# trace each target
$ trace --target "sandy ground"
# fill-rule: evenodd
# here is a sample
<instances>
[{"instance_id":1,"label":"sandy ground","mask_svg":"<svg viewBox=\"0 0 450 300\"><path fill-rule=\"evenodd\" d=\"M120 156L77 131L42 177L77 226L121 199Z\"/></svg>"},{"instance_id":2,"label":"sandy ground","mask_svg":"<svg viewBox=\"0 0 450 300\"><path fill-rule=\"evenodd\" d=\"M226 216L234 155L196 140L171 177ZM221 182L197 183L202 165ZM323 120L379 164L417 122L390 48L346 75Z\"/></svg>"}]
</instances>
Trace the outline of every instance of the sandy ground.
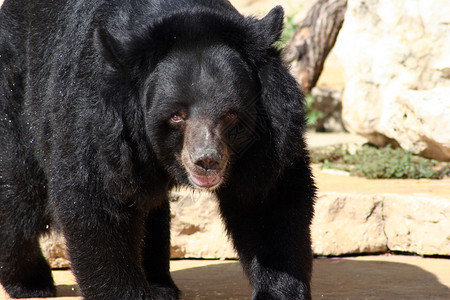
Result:
<instances>
[{"instance_id":1,"label":"sandy ground","mask_svg":"<svg viewBox=\"0 0 450 300\"><path fill-rule=\"evenodd\" d=\"M407 256L366 256L366 257L322 259L315 259L312 286L313 299L450 299L450 260ZM183 294L182 299L186 300L209 299L251 299L251 289L238 262L234 261L194 260L178 260L171 262L172 275ZM58 298L51 299L70 300L81 300L73 275L70 271L53 271L58 290ZM0 289L0 299L10 299Z\"/></svg>"}]
</instances>

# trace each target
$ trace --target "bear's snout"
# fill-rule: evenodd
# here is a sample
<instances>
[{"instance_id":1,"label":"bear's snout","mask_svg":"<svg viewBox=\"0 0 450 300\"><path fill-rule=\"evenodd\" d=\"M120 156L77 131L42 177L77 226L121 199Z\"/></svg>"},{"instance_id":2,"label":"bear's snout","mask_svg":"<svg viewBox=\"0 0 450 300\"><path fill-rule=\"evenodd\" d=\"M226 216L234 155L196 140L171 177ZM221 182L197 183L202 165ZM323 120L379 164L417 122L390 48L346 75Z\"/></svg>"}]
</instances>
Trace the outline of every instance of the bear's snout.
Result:
<instances>
[{"instance_id":1,"label":"bear's snout","mask_svg":"<svg viewBox=\"0 0 450 300\"><path fill-rule=\"evenodd\" d=\"M187 172L189 181L194 187L210 189L216 188L222 183L226 168L228 164L228 151L226 145L222 140L220 132L213 122L209 122L203 118L198 120L190 120L187 125L185 133L185 138L181 158L184 166Z\"/></svg>"}]
</instances>

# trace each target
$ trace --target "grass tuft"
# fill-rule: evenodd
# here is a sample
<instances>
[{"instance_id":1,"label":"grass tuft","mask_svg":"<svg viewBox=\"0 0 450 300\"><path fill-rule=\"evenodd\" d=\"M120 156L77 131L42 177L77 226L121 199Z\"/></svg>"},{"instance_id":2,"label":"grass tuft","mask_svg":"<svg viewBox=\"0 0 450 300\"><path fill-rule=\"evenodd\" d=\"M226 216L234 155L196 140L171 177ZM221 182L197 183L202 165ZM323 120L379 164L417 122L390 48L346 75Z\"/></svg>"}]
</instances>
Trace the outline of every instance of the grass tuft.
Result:
<instances>
[{"instance_id":1,"label":"grass tuft","mask_svg":"<svg viewBox=\"0 0 450 300\"><path fill-rule=\"evenodd\" d=\"M431 159L424 158L399 148L395 149L390 146L379 148L369 145L365 145L351 153L348 147L343 145L320 147L311 149L311 158L313 163L320 164L322 169L334 169L349 172L351 175L365 177L371 179L418 179L422 178L435 179L440 179L450 176L450 163L446 162L442 162Z\"/></svg>"}]
</instances>

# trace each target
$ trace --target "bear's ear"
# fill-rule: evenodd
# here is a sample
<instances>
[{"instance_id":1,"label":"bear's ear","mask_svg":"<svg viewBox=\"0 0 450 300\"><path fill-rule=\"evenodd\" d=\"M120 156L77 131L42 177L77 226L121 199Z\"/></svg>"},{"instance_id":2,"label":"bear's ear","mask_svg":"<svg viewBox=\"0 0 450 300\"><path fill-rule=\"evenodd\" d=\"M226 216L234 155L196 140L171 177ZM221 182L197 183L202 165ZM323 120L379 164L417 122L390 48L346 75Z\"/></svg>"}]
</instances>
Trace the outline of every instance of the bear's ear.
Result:
<instances>
[{"instance_id":1,"label":"bear's ear","mask_svg":"<svg viewBox=\"0 0 450 300\"><path fill-rule=\"evenodd\" d=\"M263 36L266 43L270 46L277 41L278 41L281 36L283 28L284 18L284 9L280 6L276 6L262 19L259 22L259 28L260 32Z\"/></svg>"},{"instance_id":2,"label":"bear's ear","mask_svg":"<svg viewBox=\"0 0 450 300\"><path fill-rule=\"evenodd\" d=\"M118 40L117 40L106 30L102 28L96 28L94 32L94 47L101 55L114 69L119 70L125 70L125 64L123 60L123 48Z\"/></svg>"}]
</instances>

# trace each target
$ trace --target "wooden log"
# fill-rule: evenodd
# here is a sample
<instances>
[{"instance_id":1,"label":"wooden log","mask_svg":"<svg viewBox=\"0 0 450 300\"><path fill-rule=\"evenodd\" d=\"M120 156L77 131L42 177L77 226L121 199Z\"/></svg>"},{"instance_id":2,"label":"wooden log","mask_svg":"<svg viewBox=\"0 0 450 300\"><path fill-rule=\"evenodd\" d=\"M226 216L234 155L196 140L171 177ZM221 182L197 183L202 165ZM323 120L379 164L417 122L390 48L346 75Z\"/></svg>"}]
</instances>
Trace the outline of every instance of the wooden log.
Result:
<instances>
[{"instance_id":1,"label":"wooden log","mask_svg":"<svg viewBox=\"0 0 450 300\"><path fill-rule=\"evenodd\" d=\"M320 0L312 6L305 18L299 25L285 47L284 54L286 61L292 64L294 74L296 74L302 86L304 93L308 94L317 82L322 71L325 60L335 43L339 32L342 26L347 5L347 0Z\"/></svg>"}]
</instances>

